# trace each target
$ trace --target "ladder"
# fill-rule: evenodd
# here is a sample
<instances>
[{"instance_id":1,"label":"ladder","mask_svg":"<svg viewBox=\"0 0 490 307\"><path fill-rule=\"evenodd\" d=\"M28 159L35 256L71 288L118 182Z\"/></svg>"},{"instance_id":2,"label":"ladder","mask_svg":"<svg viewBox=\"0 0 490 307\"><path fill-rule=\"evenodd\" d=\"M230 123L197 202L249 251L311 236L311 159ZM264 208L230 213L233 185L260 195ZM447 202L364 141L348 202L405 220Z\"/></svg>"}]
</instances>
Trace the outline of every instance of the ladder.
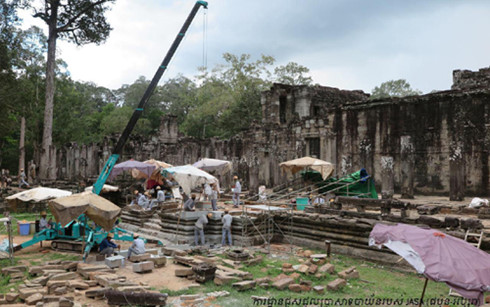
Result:
<instances>
[{"instance_id":1,"label":"ladder","mask_svg":"<svg viewBox=\"0 0 490 307\"><path fill-rule=\"evenodd\" d=\"M479 249L480 249L481 244L484 234L483 230L479 233L471 232L471 230L469 228L466 232L464 240L470 244L474 246ZM461 295L455 292L450 289L449 292L449 296L456 296L461 297ZM472 239L476 239L477 242L472 242L476 240L468 241Z\"/></svg>"}]
</instances>

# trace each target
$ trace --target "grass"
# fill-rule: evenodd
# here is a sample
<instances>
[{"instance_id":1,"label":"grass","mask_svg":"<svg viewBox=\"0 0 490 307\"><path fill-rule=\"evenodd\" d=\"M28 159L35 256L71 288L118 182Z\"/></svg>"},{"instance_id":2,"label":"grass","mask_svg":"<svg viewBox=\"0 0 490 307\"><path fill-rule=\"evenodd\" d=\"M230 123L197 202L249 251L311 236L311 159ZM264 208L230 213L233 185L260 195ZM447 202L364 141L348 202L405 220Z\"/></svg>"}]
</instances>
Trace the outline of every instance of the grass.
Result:
<instances>
[{"instance_id":1,"label":"grass","mask_svg":"<svg viewBox=\"0 0 490 307\"><path fill-rule=\"evenodd\" d=\"M12 221L12 230L13 234L17 234L18 232L18 225L17 221L15 220L21 221L34 222L35 220L40 219L40 214L38 213L11 213L11 216L16 219ZM0 226L0 234L2 235L6 235L7 233L6 226L5 228L3 224L1 225ZM47 219L52 218L54 221L54 217L50 214L47 214Z\"/></svg>"},{"instance_id":2,"label":"grass","mask_svg":"<svg viewBox=\"0 0 490 307\"><path fill-rule=\"evenodd\" d=\"M250 296L275 298L276 300L283 299L282 303L275 306L286 305L288 299L292 306L298 304L298 300L302 299L301 305L317 305L320 299L331 299L333 304L337 300L352 299L350 303L344 300L344 305L356 306L365 306L374 301L373 305L382 305L384 298L386 306L390 302L386 299L397 300L405 305L417 305L426 279L414 273L405 273L395 269L370 262L339 255L333 255L329 262L334 264L336 273L354 265L360 273L360 279L354 279L348 280L347 286L335 292L326 290L325 294L318 294L313 291L305 293L295 293L288 290L281 291L273 288L264 289L257 286L255 289L241 292L235 289L230 285L217 286L211 281L207 282L200 287L176 291L171 291L167 289L161 289L161 293L167 293L171 296L177 296L185 294L191 294L206 293L224 290L230 292L230 296L218 298L212 302L215 306L231 307L255 305ZM294 265L299 264L298 257L293 256L288 259L277 259L265 256L263 262L252 266L244 266L240 270L252 273L255 279L268 276L272 279L282 272L282 262L288 262ZM443 283L429 281L426 290L425 299L439 299L439 303L434 305L440 305L441 300L448 299L452 300L448 295L449 288ZM297 283L301 279L312 281L313 286L319 285L326 286L331 281L335 280L338 276L326 274L324 278L318 278L313 275L302 274L296 281ZM362 304L355 304L355 299L364 299ZM462 306L462 304L447 304L451 306ZM292 304L295 298L297 303Z\"/></svg>"}]
</instances>

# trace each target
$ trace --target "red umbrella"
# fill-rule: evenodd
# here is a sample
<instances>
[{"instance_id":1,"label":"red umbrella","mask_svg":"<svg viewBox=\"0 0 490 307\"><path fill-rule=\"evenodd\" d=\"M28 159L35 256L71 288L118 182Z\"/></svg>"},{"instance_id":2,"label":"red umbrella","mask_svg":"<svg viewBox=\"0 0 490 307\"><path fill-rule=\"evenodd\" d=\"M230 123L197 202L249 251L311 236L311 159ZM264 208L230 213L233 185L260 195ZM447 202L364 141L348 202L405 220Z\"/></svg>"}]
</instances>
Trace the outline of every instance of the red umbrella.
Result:
<instances>
[{"instance_id":1,"label":"red umbrella","mask_svg":"<svg viewBox=\"0 0 490 307\"><path fill-rule=\"evenodd\" d=\"M480 305L484 303L484 291L490 291L490 255L483 251L462 240L432 229L424 229L414 226L404 224L390 225L376 224L370 235L369 244L379 246L384 245L407 260L419 273L424 274L426 278L436 281L445 282L451 289L465 297Z\"/></svg>"}]
</instances>

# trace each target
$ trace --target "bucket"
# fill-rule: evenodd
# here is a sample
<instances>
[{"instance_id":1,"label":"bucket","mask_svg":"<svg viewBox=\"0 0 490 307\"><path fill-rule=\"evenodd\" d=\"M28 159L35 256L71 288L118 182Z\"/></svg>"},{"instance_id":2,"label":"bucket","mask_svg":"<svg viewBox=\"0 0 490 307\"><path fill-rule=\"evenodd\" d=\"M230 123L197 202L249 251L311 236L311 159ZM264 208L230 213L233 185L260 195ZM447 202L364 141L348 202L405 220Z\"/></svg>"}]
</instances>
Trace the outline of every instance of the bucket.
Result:
<instances>
[{"instance_id":1,"label":"bucket","mask_svg":"<svg viewBox=\"0 0 490 307\"><path fill-rule=\"evenodd\" d=\"M29 235L30 225L30 223L20 223L18 224L19 230L20 235L25 235L23 236Z\"/></svg>"},{"instance_id":2,"label":"bucket","mask_svg":"<svg viewBox=\"0 0 490 307\"><path fill-rule=\"evenodd\" d=\"M308 205L308 198L296 198L296 204L299 205Z\"/></svg>"}]
</instances>

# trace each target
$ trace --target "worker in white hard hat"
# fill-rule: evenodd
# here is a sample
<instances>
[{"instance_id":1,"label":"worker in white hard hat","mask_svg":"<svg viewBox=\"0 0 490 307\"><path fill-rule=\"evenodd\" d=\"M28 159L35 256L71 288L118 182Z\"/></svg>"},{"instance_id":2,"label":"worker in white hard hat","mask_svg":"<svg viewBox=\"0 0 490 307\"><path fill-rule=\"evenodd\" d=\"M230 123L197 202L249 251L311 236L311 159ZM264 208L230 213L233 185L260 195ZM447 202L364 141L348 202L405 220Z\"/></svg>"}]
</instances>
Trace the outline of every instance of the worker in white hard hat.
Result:
<instances>
[{"instance_id":1,"label":"worker in white hard hat","mask_svg":"<svg viewBox=\"0 0 490 307\"><path fill-rule=\"evenodd\" d=\"M130 259L131 255L137 255L144 254L145 252L145 242L140 238L138 234L133 234L133 242L131 246L129 247L128 252L127 258Z\"/></svg>"}]
</instances>

